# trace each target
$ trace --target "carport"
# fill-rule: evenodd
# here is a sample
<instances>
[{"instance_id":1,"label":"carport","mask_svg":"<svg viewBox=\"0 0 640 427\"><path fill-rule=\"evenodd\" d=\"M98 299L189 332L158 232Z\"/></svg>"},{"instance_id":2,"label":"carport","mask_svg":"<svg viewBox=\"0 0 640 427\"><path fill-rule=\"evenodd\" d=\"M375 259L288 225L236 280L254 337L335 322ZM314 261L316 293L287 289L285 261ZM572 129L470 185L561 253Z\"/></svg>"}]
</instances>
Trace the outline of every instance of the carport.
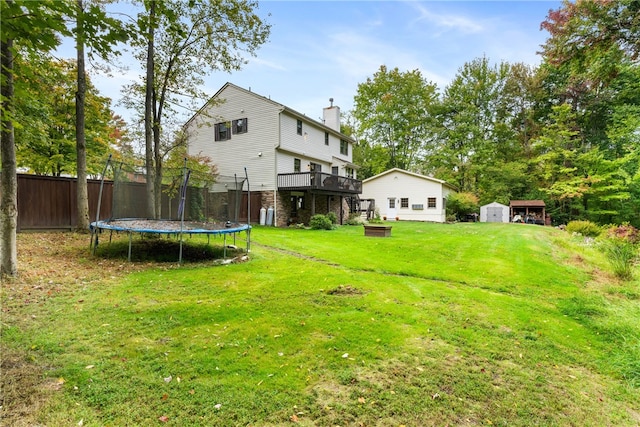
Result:
<instances>
[{"instance_id":1,"label":"carport","mask_svg":"<svg viewBox=\"0 0 640 427\"><path fill-rule=\"evenodd\" d=\"M543 200L512 200L509 205L510 209L510 214L511 222L517 214L521 217L523 222L532 224L545 225L551 220L547 218L545 210L546 205Z\"/></svg>"}]
</instances>

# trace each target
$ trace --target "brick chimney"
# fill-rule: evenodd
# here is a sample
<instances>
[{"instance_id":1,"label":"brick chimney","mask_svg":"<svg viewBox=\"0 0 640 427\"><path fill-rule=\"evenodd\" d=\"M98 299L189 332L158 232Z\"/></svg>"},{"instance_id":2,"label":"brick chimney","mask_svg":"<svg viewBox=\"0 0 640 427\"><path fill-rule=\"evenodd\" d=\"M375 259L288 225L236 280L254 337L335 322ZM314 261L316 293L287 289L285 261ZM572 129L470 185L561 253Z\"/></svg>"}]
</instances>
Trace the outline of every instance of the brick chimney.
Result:
<instances>
[{"instance_id":1,"label":"brick chimney","mask_svg":"<svg viewBox=\"0 0 640 427\"><path fill-rule=\"evenodd\" d=\"M328 127L340 132L340 108L333 105L333 98L329 98L330 106L323 109L323 118L324 124Z\"/></svg>"}]
</instances>

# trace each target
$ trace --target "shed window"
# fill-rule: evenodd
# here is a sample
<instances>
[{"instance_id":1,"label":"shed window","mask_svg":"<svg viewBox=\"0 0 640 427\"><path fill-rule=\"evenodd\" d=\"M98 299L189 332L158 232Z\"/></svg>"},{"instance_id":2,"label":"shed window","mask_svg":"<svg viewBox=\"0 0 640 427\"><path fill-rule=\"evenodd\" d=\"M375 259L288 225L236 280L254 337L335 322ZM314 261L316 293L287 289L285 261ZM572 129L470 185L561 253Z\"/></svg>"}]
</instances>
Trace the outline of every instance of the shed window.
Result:
<instances>
[{"instance_id":1,"label":"shed window","mask_svg":"<svg viewBox=\"0 0 640 427\"><path fill-rule=\"evenodd\" d=\"M436 198L434 197L429 197L427 200L428 203L427 204L428 208L436 208Z\"/></svg>"},{"instance_id":2,"label":"shed window","mask_svg":"<svg viewBox=\"0 0 640 427\"><path fill-rule=\"evenodd\" d=\"M409 199L407 198L401 198L400 201L400 207L403 208L408 208L409 206Z\"/></svg>"}]
</instances>

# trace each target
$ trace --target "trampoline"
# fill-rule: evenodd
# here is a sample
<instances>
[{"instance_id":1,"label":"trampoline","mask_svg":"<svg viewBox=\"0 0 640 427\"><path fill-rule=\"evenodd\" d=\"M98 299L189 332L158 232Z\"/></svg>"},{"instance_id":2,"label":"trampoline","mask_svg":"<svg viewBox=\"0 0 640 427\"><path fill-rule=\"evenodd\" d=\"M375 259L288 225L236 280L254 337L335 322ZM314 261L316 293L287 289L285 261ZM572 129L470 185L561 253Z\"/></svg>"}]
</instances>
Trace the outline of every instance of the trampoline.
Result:
<instances>
[{"instance_id":1,"label":"trampoline","mask_svg":"<svg viewBox=\"0 0 640 427\"><path fill-rule=\"evenodd\" d=\"M166 219L152 219L147 216L133 217L119 217L124 213L135 214L140 213L145 214L147 209L145 201L146 177L130 172L124 172L121 163L113 169L113 185L111 213L109 219L98 219L102 199L105 178L112 158L108 158L102 178L96 220L90 224L92 254L96 251L99 241L99 233L108 230L110 243L114 232L127 233L129 238L128 258L131 262L132 240L134 234L145 234L173 236L178 238L180 242L178 261L182 263L183 236L188 235L207 235L207 244L210 244L210 236L223 236L223 256L226 260L227 238L232 235L234 247L238 233L246 232L246 252L250 252L250 224L238 222L240 204L245 181L247 185L247 204L250 198L245 168L245 178L212 176L197 176L186 166L178 173L169 174L167 179L163 180L162 209L168 211ZM178 198L178 205L170 203ZM195 201L190 205L189 200ZM246 212L250 212L249 205Z\"/></svg>"}]
</instances>

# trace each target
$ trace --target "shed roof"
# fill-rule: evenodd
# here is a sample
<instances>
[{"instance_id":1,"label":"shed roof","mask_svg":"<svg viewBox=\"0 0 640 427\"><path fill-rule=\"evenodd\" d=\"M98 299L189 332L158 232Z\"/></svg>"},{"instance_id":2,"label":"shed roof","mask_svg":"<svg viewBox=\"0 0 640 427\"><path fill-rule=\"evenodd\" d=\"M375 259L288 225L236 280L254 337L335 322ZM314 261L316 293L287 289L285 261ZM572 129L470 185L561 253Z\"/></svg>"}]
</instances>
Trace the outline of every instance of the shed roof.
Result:
<instances>
[{"instance_id":1,"label":"shed roof","mask_svg":"<svg viewBox=\"0 0 640 427\"><path fill-rule=\"evenodd\" d=\"M368 178L362 181L365 183L375 180L395 172L403 174L425 180L441 184L455 191L459 191L456 187L450 184L443 180L438 179L433 177L427 176L397 168L393 168L376 175Z\"/></svg>"},{"instance_id":2,"label":"shed roof","mask_svg":"<svg viewBox=\"0 0 640 427\"><path fill-rule=\"evenodd\" d=\"M542 200L511 200L509 206L512 207L545 207L546 205L544 201Z\"/></svg>"}]
</instances>

